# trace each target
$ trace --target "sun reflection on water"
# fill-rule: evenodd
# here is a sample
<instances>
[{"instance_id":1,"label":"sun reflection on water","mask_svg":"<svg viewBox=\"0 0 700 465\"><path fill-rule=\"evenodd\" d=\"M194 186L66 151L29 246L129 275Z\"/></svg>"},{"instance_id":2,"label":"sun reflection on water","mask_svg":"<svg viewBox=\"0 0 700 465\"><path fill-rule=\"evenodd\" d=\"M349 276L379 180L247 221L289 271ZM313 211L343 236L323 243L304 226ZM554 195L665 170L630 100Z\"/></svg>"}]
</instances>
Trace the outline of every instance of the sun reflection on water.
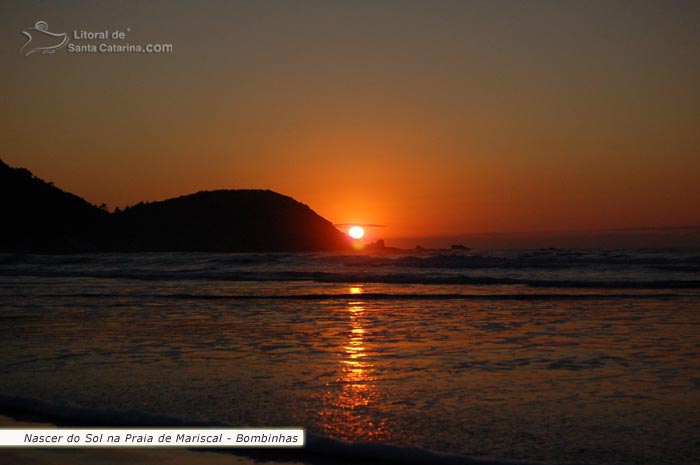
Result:
<instances>
[{"instance_id":1,"label":"sun reflection on water","mask_svg":"<svg viewBox=\"0 0 700 465\"><path fill-rule=\"evenodd\" d=\"M349 293L353 295L363 294L363 290L362 287L350 287L349 289Z\"/></svg>"},{"instance_id":2,"label":"sun reflection on water","mask_svg":"<svg viewBox=\"0 0 700 465\"><path fill-rule=\"evenodd\" d=\"M338 353L339 360L338 375L333 383L329 385L324 397L324 407L320 414L322 426L327 434L344 439L379 440L387 434L382 420L377 420L371 413L370 407L379 402L380 393L377 387L375 369L372 359L376 354L371 353L367 345L368 323L368 310L362 300L348 302L347 310L349 325L347 336ZM360 296L363 292L363 287L349 287L349 294Z\"/></svg>"}]
</instances>

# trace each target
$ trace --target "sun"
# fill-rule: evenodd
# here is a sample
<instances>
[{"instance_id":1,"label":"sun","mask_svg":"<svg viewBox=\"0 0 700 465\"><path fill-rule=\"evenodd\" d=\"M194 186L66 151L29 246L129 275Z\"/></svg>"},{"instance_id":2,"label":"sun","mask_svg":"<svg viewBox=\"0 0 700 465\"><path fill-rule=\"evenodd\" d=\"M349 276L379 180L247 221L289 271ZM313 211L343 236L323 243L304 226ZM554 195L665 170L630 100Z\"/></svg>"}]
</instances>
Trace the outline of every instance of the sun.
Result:
<instances>
[{"instance_id":1,"label":"sun","mask_svg":"<svg viewBox=\"0 0 700 465\"><path fill-rule=\"evenodd\" d=\"M364 235L365 233L363 228L359 226L354 226L350 228L348 232L349 236L353 238L354 239L361 239Z\"/></svg>"}]
</instances>

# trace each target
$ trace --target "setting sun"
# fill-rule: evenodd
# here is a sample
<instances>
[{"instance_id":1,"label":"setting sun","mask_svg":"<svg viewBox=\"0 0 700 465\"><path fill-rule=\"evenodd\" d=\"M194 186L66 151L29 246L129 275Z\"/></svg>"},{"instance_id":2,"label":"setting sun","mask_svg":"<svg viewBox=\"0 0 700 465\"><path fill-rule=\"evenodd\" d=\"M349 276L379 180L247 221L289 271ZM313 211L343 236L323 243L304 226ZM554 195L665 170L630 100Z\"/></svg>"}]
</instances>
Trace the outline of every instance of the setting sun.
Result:
<instances>
[{"instance_id":1,"label":"setting sun","mask_svg":"<svg viewBox=\"0 0 700 465\"><path fill-rule=\"evenodd\" d=\"M365 233L363 228L359 226L354 226L350 228L348 232L349 236L353 238L354 239L361 239L364 235Z\"/></svg>"}]
</instances>

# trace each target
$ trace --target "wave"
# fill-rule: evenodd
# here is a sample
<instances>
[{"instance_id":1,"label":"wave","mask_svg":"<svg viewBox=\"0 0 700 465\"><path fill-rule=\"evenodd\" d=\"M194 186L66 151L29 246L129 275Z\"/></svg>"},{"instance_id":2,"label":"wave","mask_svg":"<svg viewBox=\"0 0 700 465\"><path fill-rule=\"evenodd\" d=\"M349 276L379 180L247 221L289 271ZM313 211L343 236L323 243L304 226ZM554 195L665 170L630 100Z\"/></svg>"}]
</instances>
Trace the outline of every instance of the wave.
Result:
<instances>
[{"instance_id":1,"label":"wave","mask_svg":"<svg viewBox=\"0 0 700 465\"><path fill-rule=\"evenodd\" d=\"M407 267L421 269L429 268L438 269L531 269L554 270L584 268L594 266L639 266L666 271L670 270L685 271L700 271L700 255L657 254L601 252L561 251L538 250L515 253L510 255L494 254L480 254L476 253L462 254L449 253L425 256L378 257L368 256L340 256L335 259L348 267Z\"/></svg>"},{"instance_id":2,"label":"wave","mask_svg":"<svg viewBox=\"0 0 700 465\"><path fill-rule=\"evenodd\" d=\"M76 278L123 279L149 281L196 281L200 280L221 281L279 282L284 281L309 281L321 283L352 284L368 284L372 283L391 284L469 285L491 286L500 285L518 285L541 288L625 289L700 289L700 280L685 279L634 280L558 279L542 279L516 278L504 276L478 276L459 274L392 273L338 272L308 271L245 271L227 272L196 270L151 271L147 270L101 270L50 269L37 268L33 269L0 269L0 276L13 277Z\"/></svg>"},{"instance_id":3,"label":"wave","mask_svg":"<svg viewBox=\"0 0 700 465\"><path fill-rule=\"evenodd\" d=\"M597 266L616 266L653 268L667 270L700 271L700 252L694 249L682 250L657 250L651 249L625 250L529 249L509 251L427 251L422 254L407 253L391 255L354 255L326 253L173 253L146 253L136 254L122 253L55 255L16 254L0 253L0 265L70 265L95 263L165 265L182 264L195 262L204 263L211 267L240 266L297 262L314 263L325 262L348 267L368 267L375 268L396 267L422 269L488 269L492 268L507 269L567 269Z\"/></svg>"},{"instance_id":4,"label":"wave","mask_svg":"<svg viewBox=\"0 0 700 465\"><path fill-rule=\"evenodd\" d=\"M306 446L302 449L275 450L271 449L216 449L215 452L247 456L257 460L292 461L302 461L313 464L344 463L383 463L465 465L543 465L537 462L481 457L474 457L436 452L416 447L403 447L380 443L352 443L306 432ZM0 412L18 419L44 420L62 426L130 427L237 427L220 422L201 421L135 411L121 411L57 403L44 400L8 394L0 394Z\"/></svg>"},{"instance_id":5,"label":"wave","mask_svg":"<svg viewBox=\"0 0 700 465\"><path fill-rule=\"evenodd\" d=\"M620 251L528 250L530 251L480 253L472 252L390 255L302 254L228 254L176 253L77 255L34 255L0 254L0 277L84 278L153 281L222 281L265 282L303 281L337 284L360 284L364 283L489 286L510 285L540 288L621 289L700 289L700 253L693 251Z\"/></svg>"},{"instance_id":6,"label":"wave","mask_svg":"<svg viewBox=\"0 0 700 465\"><path fill-rule=\"evenodd\" d=\"M446 293L374 293L352 294L343 293L313 294L260 294L252 295L230 294L196 294L186 293L164 294L119 294L120 298L126 297L142 299L189 300L291 300L326 301L332 300L351 301L442 300L494 300L498 301L515 300L524 301L547 300L589 300L630 299L634 300L647 299L673 299L687 297L696 298L696 295L664 293L599 293L577 294L547 293L534 293L474 294ZM57 299L64 298L95 299L108 299L116 297L116 294L100 293L63 293L59 294L41 294L42 297Z\"/></svg>"}]
</instances>

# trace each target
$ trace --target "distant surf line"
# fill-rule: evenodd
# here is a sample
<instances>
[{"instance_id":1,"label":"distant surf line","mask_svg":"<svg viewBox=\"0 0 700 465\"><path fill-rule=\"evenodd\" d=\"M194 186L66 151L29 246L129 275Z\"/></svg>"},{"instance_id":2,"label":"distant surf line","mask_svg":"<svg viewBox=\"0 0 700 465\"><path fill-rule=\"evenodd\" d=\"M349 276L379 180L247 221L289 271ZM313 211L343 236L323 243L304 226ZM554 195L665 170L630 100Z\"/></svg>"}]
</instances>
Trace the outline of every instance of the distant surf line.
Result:
<instances>
[{"instance_id":1,"label":"distant surf line","mask_svg":"<svg viewBox=\"0 0 700 465\"><path fill-rule=\"evenodd\" d=\"M253 294L249 295L241 294L196 294L186 293L164 294L126 294L92 293L68 293L66 294L44 294L40 296L55 299L66 298L107 299L117 297L121 299L125 298L192 300L298 300L325 301L325 300L358 302L363 301L424 300L494 300L498 301L507 300L583 300L650 299L654 300L661 299L698 298L696 295L663 293L643 294L607 294L603 293L589 294L534 293L506 294L479 294L437 293L427 294L405 293L321 294Z\"/></svg>"},{"instance_id":2,"label":"distant surf line","mask_svg":"<svg viewBox=\"0 0 700 465\"><path fill-rule=\"evenodd\" d=\"M536 279L484 276L456 275L395 274L340 273L299 271L265 272L201 273L173 272L169 273L135 272L131 271L124 273L116 271L94 272L89 271L17 270L0 269L0 276L9 277L78 278L138 280L142 281L179 281L264 282L298 282L302 281L348 285L377 283L382 284L471 285L489 286L504 285L518 285L541 288L615 289L700 289L700 280L624 280L614 281L592 280L578 280Z\"/></svg>"}]
</instances>

